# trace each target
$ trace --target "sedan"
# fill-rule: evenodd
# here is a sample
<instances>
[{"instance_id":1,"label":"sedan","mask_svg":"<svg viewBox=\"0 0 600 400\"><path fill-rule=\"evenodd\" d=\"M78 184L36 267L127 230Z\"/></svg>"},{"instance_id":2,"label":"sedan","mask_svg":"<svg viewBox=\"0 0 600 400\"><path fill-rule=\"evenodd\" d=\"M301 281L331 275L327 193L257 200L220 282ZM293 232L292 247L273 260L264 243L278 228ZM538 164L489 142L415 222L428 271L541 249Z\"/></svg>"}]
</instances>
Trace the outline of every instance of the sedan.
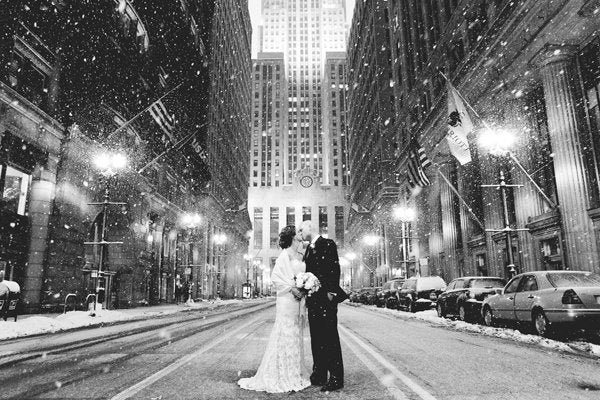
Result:
<instances>
[{"instance_id":1,"label":"sedan","mask_svg":"<svg viewBox=\"0 0 600 400\"><path fill-rule=\"evenodd\" d=\"M503 278L495 277L474 276L457 278L449 283L445 291L438 296L437 307L437 312L439 317L445 317L448 315L458 316L459 320L469 322L479 318L481 311L481 306L485 298L496 294L496 289L501 289L505 286L506 282Z\"/></svg>"},{"instance_id":2,"label":"sedan","mask_svg":"<svg viewBox=\"0 0 600 400\"><path fill-rule=\"evenodd\" d=\"M581 328L598 330L600 326L600 275L585 271L537 271L520 274L511 279L505 287L499 294L489 297L482 304L482 314L484 323L489 326L494 326L499 321L515 322L530 324L535 331L542 336L548 336L559 326L571 328Z\"/></svg>"},{"instance_id":3,"label":"sedan","mask_svg":"<svg viewBox=\"0 0 600 400\"><path fill-rule=\"evenodd\" d=\"M404 309L409 312L414 312L431 308L436 306L437 297L446 289L446 284L442 278L438 276L430 276L426 277L413 277L406 280L398 291L398 295L399 307Z\"/></svg>"}]
</instances>

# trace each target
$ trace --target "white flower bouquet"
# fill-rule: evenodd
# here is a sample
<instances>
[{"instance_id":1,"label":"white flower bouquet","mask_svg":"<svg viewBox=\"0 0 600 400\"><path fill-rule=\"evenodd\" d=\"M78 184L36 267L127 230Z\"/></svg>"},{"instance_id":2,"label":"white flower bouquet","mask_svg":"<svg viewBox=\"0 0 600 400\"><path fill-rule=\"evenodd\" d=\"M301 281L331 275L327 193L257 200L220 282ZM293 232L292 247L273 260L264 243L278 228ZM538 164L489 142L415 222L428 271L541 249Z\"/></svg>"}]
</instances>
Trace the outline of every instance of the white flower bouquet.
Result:
<instances>
[{"instance_id":1,"label":"white flower bouquet","mask_svg":"<svg viewBox=\"0 0 600 400\"><path fill-rule=\"evenodd\" d=\"M295 286L305 292L306 292L307 296L310 296L321 288L321 285L317 277L313 274L309 272L306 272L297 274L294 278Z\"/></svg>"}]
</instances>

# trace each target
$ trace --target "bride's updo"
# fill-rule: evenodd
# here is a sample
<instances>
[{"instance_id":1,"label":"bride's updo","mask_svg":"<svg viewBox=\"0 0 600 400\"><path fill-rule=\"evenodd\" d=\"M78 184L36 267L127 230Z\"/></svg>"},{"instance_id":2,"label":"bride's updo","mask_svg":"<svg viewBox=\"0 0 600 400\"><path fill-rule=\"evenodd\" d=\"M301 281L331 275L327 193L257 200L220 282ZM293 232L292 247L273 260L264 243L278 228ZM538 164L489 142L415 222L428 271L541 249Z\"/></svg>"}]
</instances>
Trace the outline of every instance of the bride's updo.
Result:
<instances>
[{"instance_id":1,"label":"bride's updo","mask_svg":"<svg viewBox=\"0 0 600 400\"><path fill-rule=\"evenodd\" d=\"M283 249L289 248L292 245L294 237L296 236L296 230L294 225L289 225L285 227L284 227L280 233L279 236L279 246Z\"/></svg>"}]
</instances>

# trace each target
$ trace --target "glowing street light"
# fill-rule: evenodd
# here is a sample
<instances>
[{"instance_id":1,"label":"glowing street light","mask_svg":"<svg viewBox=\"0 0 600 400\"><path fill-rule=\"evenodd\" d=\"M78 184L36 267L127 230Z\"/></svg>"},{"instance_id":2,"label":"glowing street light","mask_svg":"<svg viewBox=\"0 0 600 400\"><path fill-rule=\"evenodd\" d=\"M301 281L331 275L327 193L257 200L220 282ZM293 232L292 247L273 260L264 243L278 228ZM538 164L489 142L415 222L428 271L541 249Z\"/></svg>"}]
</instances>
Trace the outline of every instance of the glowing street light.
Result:
<instances>
[{"instance_id":1,"label":"glowing street light","mask_svg":"<svg viewBox=\"0 0 600 400\"><path fill-rule=\"evenodd\" d=\"M373 246L377 244L380 238L379 236L370 234L364 237L363 240L364 243L369 246Z\"/></svg>"},{"instance_id":2,"label":"glowing street light","mask_svg":"<svg viewBox=\"0 0 600 400\"><path fill-rule=\"evenodd\" d=\"M120 153L102 153L95 156L93 161L96 167L100 170L103 175L111 176L116 174L118 170L124 169L127 164L127 158L124 154Z\"/></svg>"},{"instance_id":3,"label":"glowing street light","mask_svg":"<svg viewBox=\"0 0 600 400\"><path fill-rule=\"evenodd\" d=\"M488 150L492 155L501 156L506 155L514 162L553 210L557 207L556 203L546 194L533 178L526 170L520 162L512 152L511 149L517 142L517 133L513 130L498 128L493 128L486 126L481 132L478 140L481 147Z\"/></svg>"},{"instance_id":4,"label":"glowing street light","mask_svg":"<svg viewBox=\"0 0 600 400\"><path fill-rule=\"evenodd\" d=\"M402 245L403 263L405 278L408 279L408 271L407 248L407 241L408 237L407 226L407 222L410 222L416 220L416 212L413 208L405 206L396 206L393 210L394 217L401 222L401 233Z\"/></svg>"},{"instance_id":5,"label":"glowing street light","mask_svg":"<svg viewBox=\"0 0 600 400\"><path fill-rule=\"evenodd\" d=\"M112 244L123 244L123 241L111 242L106 241L107 210L109 205L125 205L128 203L120 202L110 202L110 181L111 177L115 176L118 171L124 169L127 165L127 159L125 155L121 153L113 153L105 152L95 156L93 160L94 165L99 169L101 175L105 176L105 181L104 198L102 202L88 203L91 205L102 206L102 222L99 242L84 242L85 245L100 245L98 265L98 270L94 271L95 275L95 286L94 313L98 308L98 299L101 288L106 292L108 287L100 288L100 278L104 275L110 276L110 273L104 271L105 253L105 246ZM104 294L106 299L107 293Z\"/></svg>"}]
</instances>

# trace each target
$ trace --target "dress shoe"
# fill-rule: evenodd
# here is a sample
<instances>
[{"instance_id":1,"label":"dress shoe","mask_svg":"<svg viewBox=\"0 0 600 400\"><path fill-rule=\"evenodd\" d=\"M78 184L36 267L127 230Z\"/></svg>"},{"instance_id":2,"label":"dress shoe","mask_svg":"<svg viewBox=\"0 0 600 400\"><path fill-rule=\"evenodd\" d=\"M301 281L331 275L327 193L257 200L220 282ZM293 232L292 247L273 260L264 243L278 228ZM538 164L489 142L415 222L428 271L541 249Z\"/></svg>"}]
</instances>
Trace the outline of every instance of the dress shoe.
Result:
<instances>
[{"instance_id":1,"label":"dress shoe","mask_svg":"<svg viewBox=\"0 0 600 400\"><path fill-rule=\"evenodd\" d=\"M317 386L322 386L327 384L327 383L326 379L321 379L317 378L314 374L310 376L310 381L312 385Z\"/></svg>"},{"instance_id":2,"label":"dress shoe","mask_svg":"<svg viewBox=\"0 0 600 400\"><path fill-rule=\"evenodd\" d=\"M344 386L343 382L339 381L331 380L321 388L322 393L323 392L329 392L338 390L343 388Z\"/></svg>"}]
</instances>

